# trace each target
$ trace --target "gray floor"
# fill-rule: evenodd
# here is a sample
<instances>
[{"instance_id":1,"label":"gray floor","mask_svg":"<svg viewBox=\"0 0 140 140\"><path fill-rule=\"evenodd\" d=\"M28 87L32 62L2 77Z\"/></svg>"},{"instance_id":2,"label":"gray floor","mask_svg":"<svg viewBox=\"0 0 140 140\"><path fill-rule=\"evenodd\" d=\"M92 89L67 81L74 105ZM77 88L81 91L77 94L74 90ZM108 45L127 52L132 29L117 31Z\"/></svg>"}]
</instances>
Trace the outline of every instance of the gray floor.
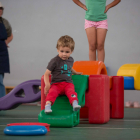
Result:
<instances>
[{"instance_id":1,"label":"gray floor","mask_svg":"<svg viewBox=\"0 0 140 140\"><path fill-rule=\"evenodd\" d=\"M38 115L40 112L40 107L36 106L33 106L21 105L15 109L11 110L4 111L0 111L0 140L20 140L24 139L29 140L29 139L38 140L85 140L134 140L140 140L140 108L136 109L132 108L125 108L125 115L124 119L111 119L108 123L100 125L94 124L89 124L87 120L81 120L79 125L75 127L71 128L50 128L51 131L46 134L47 135L41 136L8 136L3 133L4 128L5 128L8 123L23 122L38 122Z\"/></svg>"}]
</instances>

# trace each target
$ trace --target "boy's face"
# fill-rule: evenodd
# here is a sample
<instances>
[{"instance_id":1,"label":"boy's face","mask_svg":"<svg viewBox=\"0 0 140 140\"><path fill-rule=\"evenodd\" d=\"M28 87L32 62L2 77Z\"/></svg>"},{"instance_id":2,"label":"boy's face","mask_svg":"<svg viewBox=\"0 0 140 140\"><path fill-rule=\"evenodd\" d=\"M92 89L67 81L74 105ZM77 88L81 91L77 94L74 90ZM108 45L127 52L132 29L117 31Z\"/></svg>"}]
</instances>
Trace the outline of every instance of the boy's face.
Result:
<instances>
[{"instance_id":1,"label":"boy's face","mask_svg":"<svg viewBox=\"0 0 140 140\"><path fill-rule=\"evenodd\" d=\"M61 46L57 49L59 57L63 60L67 60L70 56L72 53L71 49L68 47L61 47Z\"/></svg>"}]
</instances>

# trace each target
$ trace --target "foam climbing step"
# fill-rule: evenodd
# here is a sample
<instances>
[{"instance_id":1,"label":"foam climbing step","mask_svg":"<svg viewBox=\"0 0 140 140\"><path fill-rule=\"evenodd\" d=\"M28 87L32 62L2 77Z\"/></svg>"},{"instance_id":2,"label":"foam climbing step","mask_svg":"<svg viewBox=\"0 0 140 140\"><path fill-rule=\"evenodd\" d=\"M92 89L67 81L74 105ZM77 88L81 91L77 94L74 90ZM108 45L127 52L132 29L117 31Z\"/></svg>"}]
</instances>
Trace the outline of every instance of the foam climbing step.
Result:
<instances>
[{"instance_id":1,"label":"foam climbing step","mask_svg":"<svg viewBox=\"0 0 140 140\"><path fill-rule=\"evenodd\" d=\"M79 124L79 111L75 112L74 113L72 109L66 110L62 109L64 110L57 110L51 109L53 110L52 113L46 114L45 114L43 109L38 116L38 118L39 122L43 122L51 124L50 125L50 127L73 127Z\"/></svg>"},{"instance_id":2,"label":"foam climbing step","mask_svg":"<svg viewBox=\"0 0 140 140\"><path fill-rule=\"evenodd\" d=\"M44 107L41 107L42 110L38 116L38 118L39 122L46 123L50 124L50 127L71 127L75 126L79 124L79 111L75 112L73 112L73 109L69 102L68 98L65 96L59 96L56 100L52 107L52 113L46 114L44 112L45 105L42 104L40 105ZM79 105L84 106L85 104L85 93L88 87L88 77L90 76L84 75L72 75L72 79L75 87L75 91L77 92L79 103ZM41 89L43 89L43 91L41 91L41 95L43 98L41 97L41 102L45 103L42 100L45 100L44 91L44 84L41 84ZM41 79L42 82L44 82L44 79Z\"/></svg>"}]
</instances>

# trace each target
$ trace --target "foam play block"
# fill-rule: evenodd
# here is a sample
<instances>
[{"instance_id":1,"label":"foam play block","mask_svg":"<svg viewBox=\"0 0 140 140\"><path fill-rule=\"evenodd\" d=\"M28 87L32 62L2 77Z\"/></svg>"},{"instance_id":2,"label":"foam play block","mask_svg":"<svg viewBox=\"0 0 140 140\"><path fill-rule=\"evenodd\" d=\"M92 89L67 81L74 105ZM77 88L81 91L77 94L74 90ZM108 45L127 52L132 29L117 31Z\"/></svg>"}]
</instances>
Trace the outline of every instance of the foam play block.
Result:
<instances>
[{"instance_id":1,"label":"foam play block","mask_svg":"<svg viewBox=\"0 0 140 140\"><path fill-rule=\"evenodd\" d=\"M100 124L108 122L110 119L110 99L109 84L110 86L109 81L109 77L106 75L90 75L89 80L89 89L87 94L89 94L88 100L89 101L85 100L90 103L88 103L89 111L89 123L93 123Z\"/></svg>"},{"instance_id":2,"label":"foam play block","mask_svg":"<svg viewBox=\"0 0 140 140\"><path fill-rule=\"evenodd\" d=\"M73 127L79 124L79 111L75 112L74 113L72 109L70 110L71 109L67 110L68 109L64 110L65 109L61 110L60 109L58 110L51 109L53 110L52 113L46 114L45 114L43 109L38 116L39 123L40 122L45 122L50 124L50 127Z\"/></svg>"},{"instance_id":3,"label":"foam play block","mask_svg":"<svg viewBox=\"0 0 140 140\"><path fill-rule=\"evenodd\" d=\"M21 123L13 123L7 124L7 126L11 126L22 125L34 125L45 126L48 132L50 131L50 127L49 129L50 125L50 124L45 123L33 122L25 122Z\"/></svg>"},{"instance_id":4,"label":"foam play block","mask_svg":"<svg viewBox=\"0 0 140 140\"><path fill-rule=\"evenodd\" d=\"M124 89L127 90L135 90L134 87L134 77L124 77Z\"/></svg>"},{"instance_id":5,"label":"foam play block","mask_svg":"<svg viewBox=\"0 0 140 140\"><path fill-rule=\"evenodd\" d=\"M32 125L28 126L29 125L25 126L21 125L22 126L19 125L17 126L9 126L4 129L4 133L7 135L18 135L22 136L27 135L25 136L34 135L45 135L47 132L47 128L46 130L45 126Z\"/></svg>"},{"instance_id":6,"label":"foam play block","mask_svg":"<svg viewBox=\"0 0 140 140\"><path fill-rule=\"evenodd\" d=\"M81 72L83 72L83 75L90 75L99 74L103 74L107 75L107 72L105 64L101 61L75 61L73 67L76 71Z\"/></svg>"},{"instance_id":7,"label":"foam play block","mask_svg":"<svg viewBox=\"0 0 140 140\"><path fill-rule=\"evenodd\" d=\"M117 76L121 76L134 77L134 86L135 90L140 90L140 64L125 64L123 65L119 68L119 69L117 73Z\"/></svg>"},{"instance_id":8,"label":"foam play block","mask_svg":"<svg viewBox=\"0 0 140 140\"><path fill-rule=\"evenodd\" d=\"M110 90L112 87L112 76L109 76L110 84Z\"/></svg>"},{"instance_id":9,"label":"foam play block","mask_svg":"<svg viewBox=\"0 0 140 140\"><path fill-rule=\"evenodd\" d=\"M90 75L89 78L89 87L87 91L86 90L85 103L85 107L84 107L80 109L80 117L83 118L88 118L89 122L89 123L94 124L100 124L107 123L110 119L110 83L109 76L105 75Z\"/></svg>"},{"instance_id":10,"label":"foam play block","mask_svg":"<svg viewBox=\"0 0 140 140\"><path fill-rule=\"evenodd\" d=\"M110 91L110 117L116 119L120 119L124 118L124 80L123 76L112 76L112 87Z\"/></svg>"}]
</instances>

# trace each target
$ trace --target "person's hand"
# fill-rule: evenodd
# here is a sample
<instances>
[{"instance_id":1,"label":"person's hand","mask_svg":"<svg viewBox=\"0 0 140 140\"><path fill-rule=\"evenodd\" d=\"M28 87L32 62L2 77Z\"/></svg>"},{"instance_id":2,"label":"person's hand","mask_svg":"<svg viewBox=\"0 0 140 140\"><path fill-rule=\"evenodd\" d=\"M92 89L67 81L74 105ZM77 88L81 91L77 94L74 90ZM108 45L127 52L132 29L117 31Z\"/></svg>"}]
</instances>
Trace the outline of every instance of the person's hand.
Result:
<instances>
[{"instance_id":1,"label":"person's hand","mask_svg":"<svg viewBox=\"0 0 140 140\"><path fill-rule=\"evenodd\" d=\"M8 43L9 42L5 41L7 48L9 48Z\"/></svg>"},{"instance_id":2,"label":"person's hand","mask_svg":"<svg viewBox=\"0 0 140 140\"><path fill-rule=\"evenodd\" d=\"M110 9L108 8L110 7L106 6L104 13L108 13L106 12Z\"/></svg>"},{"instance_id":3,"label":"person's hand","mask_svg":"<svg viewBox=\"0 0 140 140\"><path fill-rule=\"evenodd\" d=\"M82 75L84 73L82 72L76 72L76 75Z\"/></svg>"},{"instance_id":4,"label":"person's hand","mask_svg":"<svg viewBox=\"0 0 140 140\"><path fill-rule=\"evenodd\" d=\"M50 87L50 83L46 85L45 84L44 93L46 95L47 95L49 91Z\"/></svg>"},{"instance_id":5,"label":"person's hand","mask_svg":"<svg viewBox=\"0 0 140 140\"><path fill-rule=\"evenodd\" d=\"M87 11L88 10L86 6L84 6L83 9Z\"/></svg>"}]
</instances>

